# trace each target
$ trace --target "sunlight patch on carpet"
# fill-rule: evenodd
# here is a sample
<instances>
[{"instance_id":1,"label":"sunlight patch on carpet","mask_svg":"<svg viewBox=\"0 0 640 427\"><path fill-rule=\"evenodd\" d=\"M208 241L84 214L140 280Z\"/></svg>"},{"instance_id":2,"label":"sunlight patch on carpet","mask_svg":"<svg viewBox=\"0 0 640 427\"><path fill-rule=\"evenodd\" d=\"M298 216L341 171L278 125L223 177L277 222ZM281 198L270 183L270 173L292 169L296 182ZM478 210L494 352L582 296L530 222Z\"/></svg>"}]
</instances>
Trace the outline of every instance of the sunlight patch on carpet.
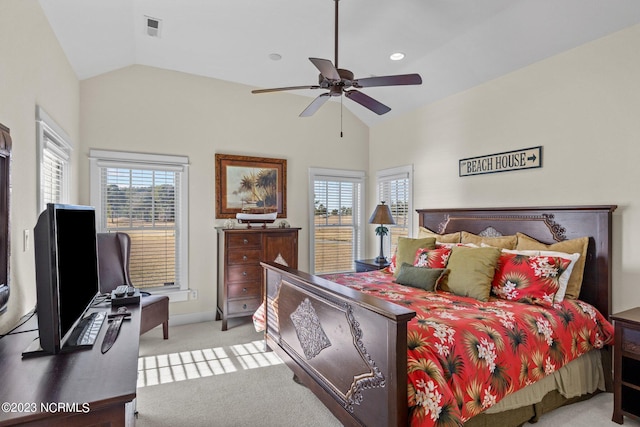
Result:
<instances>
[{"instance_id":1,"label":"sunlight patch on carpet","mask_svg":"<svg viewBox=\"0 0 640 427\"><path fill-rule=\"evenodd\" d=\"M282 364L284 362L273 352L264 352L264 341L255 341L250 343L229 346L179 352L168 354L140 357L138 361L138 376L137 387L150 386L237 372L243 370L254 369Z\"/></svg>"}]
</instances>

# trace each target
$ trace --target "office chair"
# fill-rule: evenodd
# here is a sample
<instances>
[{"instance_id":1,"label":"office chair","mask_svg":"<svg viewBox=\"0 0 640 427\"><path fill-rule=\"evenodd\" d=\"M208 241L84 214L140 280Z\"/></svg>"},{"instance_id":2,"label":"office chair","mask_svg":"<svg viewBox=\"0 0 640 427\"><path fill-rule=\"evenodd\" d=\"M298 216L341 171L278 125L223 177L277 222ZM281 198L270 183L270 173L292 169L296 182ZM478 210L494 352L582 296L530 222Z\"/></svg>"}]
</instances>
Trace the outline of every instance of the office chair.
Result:
<instances>
[{"instance_id":1,"label":"office chair","mask_svg":"<svg viewBox=\"0 0 640 427\"><path fill-rule=\"evenodd\" d=\"M121 232L97 233L100 292L109 293L118 286L124 284L133 286L129 273L129 268L131 245L131 240L128 234ZM161 324L163 331L163 338L168 340L169 296L143 293L141 297L141 320L140 335L141 335Z\"/></svg>"}]
</instances>

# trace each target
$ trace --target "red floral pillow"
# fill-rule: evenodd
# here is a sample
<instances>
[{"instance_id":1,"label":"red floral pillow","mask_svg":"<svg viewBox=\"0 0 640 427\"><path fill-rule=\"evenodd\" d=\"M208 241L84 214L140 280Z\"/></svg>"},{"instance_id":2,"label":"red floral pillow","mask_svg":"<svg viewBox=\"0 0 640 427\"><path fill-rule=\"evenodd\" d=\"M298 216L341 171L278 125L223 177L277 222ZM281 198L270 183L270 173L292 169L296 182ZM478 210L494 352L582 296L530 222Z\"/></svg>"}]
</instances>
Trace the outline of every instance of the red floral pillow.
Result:
<instances>
[{"instance_id":1,"label":"red floral pillow","mask_svg":"<svg viewBox=\"0 0 640 427\"><path fill-rule=\"evenodd\" d=\"M569 265L571 261L564 258L548 256L530 256L507 253L502 253L498 261L492 285L492 293L499 297L507 300L547 306L552 306L554 297L559 288L559 278Z\"/></svg>"},{"instance_id":2,"label":"red floral pillow","mask_svg":"<svg viewBox=\"0 0 640 427\"><path fill-rule=\"evenodd\" d=\"M416 251L416 255L414 261L414 266L439 269L445 268L447 264L451 249L446 247L441 247L434 249L421 248Z\"/></svg>"},{"instance_id":3,"label":"red floral pillow","mask_svg":"<svg viewBox=\"0 0 640 427\"><path fill-rule=\"evenodd\" d=\"M393 274L396 270L397 268L397 255L398 254L394 253L390 260L390 262L388 266L384 269L385 272Z\"/></svg>"}]
</instances>

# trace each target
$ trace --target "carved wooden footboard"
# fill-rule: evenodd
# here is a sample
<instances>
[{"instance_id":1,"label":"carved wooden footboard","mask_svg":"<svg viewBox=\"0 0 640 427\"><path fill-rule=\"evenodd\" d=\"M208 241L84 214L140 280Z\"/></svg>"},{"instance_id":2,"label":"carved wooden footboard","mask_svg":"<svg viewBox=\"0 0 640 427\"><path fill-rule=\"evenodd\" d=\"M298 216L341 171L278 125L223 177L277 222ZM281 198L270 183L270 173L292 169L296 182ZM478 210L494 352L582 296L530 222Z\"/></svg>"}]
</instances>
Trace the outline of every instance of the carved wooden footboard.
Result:
<instances>
[{"instance_id":1,"label":"carved wooden footboard","mask_svg":"<svg viewBox=\"0 0 640 427\"><path fill-rule=\"evenodd\" d=\"M413 311L360 293L314 276L273 263L261 263L265 270L266 308L266 344L279 355L301 381L315 393L344 425L383 425L394 426L407 424L407 322L416 315Z\"/></svg>"}]
</instances>

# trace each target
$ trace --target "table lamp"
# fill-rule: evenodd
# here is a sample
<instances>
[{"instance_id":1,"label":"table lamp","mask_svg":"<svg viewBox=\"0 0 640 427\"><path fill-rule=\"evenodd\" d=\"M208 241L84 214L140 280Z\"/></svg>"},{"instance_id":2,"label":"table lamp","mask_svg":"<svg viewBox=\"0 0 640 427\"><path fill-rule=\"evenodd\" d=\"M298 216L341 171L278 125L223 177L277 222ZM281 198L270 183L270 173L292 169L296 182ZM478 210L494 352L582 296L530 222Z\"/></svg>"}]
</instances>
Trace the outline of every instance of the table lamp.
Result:
<instances>
[{"instance_id":1,"label":"table lamp","mask_svg":"<svg viewBox=\"0 0 640 427\"><path fill-rule=\"evenodd\" d=\"M383 200L381 202L375 209L369 220L369 223L374 224L381 224L375 229L376 235L380 235L380 255L374 260L378 263L385 263L386 259L383 248L383 237L388 234L388 228L383 225L388 224L393 225L395 222L388 204L387 206Z\"/></svg>"}]
</instances>

